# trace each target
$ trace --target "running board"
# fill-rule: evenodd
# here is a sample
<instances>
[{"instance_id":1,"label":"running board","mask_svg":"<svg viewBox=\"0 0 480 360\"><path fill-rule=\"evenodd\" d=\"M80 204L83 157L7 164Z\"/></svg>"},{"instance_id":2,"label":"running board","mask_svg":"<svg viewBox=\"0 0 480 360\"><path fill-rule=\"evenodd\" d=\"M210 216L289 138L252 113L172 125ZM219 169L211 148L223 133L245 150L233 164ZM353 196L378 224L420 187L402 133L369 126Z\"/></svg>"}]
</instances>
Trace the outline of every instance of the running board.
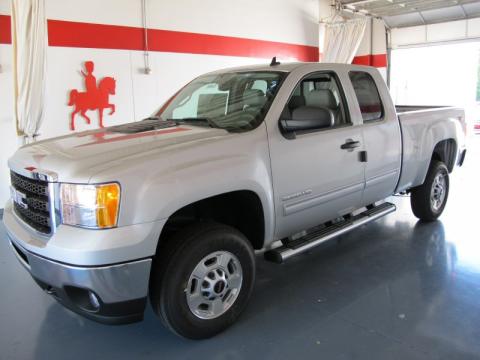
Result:
<instances>
[{"instance_id":1,"label":"running board","mask_svg":"<svg viewBox=\"0 0 480 360\"><path fill-rule=\"evenodd\" d=\"M360 226L380 218L395 211L396 205L386 202L369 209L359 214L320 229L312 232L297 240L291 241L284 245L268 251L264 255L265 259L277 263L281 263L289 258L304 252L317 246L328 240L354 229Z\"/></svg>"}]
</instances>

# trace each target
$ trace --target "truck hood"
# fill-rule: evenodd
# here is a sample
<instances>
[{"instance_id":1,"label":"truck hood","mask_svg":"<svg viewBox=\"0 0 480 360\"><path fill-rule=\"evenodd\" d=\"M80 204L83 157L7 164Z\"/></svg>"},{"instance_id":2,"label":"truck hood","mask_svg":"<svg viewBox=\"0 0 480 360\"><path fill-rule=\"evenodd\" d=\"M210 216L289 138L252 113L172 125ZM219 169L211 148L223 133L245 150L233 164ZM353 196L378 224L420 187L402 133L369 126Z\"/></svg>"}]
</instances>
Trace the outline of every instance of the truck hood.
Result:
<instances>
[{"instance_id":1,"label":"truck hood","mask_svg":"<svg viewBox=\"0 0 480 360\"><path fill-rule=\"evenodd\" d=\"M25 171L52 172L56 173L60 182L87 182L95 174L121 162L125 162L132 158L137 159L144 153L156 152L159 156L168 149L174 148L179 149L200 142L209 142L230 135L226 130L181 124L181 126L170 126L165 128L147 131L119 131L120 126L78 133L46 140L25 146L19 149L9 160L9 167L14 170L25 172ZM139 123L130 123L122 126L134 125Z\"/></svg>"}]
</instances>

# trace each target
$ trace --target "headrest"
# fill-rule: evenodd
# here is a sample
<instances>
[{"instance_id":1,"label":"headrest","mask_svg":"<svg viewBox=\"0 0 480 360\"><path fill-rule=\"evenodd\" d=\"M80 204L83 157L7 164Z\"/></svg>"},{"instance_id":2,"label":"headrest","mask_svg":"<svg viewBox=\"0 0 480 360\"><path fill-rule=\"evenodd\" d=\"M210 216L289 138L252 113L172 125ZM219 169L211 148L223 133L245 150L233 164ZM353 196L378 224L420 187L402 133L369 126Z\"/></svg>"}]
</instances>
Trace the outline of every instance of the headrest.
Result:
<instances>
[{"instance_id":1,"label":"headrest","mask_svg":"<svg viewBox=\"0 0 480 360\"><path fill-rule=\"evenodd\" d=\"M300 107L300 106L304 106L306 105L305 98L301 95L293 95L290 99L289 103L288 104L290 109L294 109Z\"/></svg>"},{"instance_id":2,"label":"headrest","mask_svg":"<svg viewBox=\"0 0 480 360\"><path fill-rule=\"evenodd\" d=\"M245 91L243 95L243 99L244 105L247 105L251 107L261 107L265 104L266 100L266 97L262 90L256 89L250 89Z\"/></svg>"},{"instance_id":3,"label":"headrest","mask_svg":"<svg viewBox=\"0 0 480 360\"><path fill-rule=\"evenodd\" d=\"M306 99L306 103L308 106L325 107L332 109L337 109L338 105L334 95L331 90L327 89L317 89L310 91Z\"/></svg>"},{"instance_id":4,"label":"headrest","mask_svg":"<svg viewBox=\"0 0 480 360\"><path fill-rule=\"evenodd\" d=\"M334 126L334 117L333 113L330 109L323 107L302 106L297 108L292 111L292 120L301 121L319 120L324 123L324 127L330 127Z\"/></svg>"}]
</instances>

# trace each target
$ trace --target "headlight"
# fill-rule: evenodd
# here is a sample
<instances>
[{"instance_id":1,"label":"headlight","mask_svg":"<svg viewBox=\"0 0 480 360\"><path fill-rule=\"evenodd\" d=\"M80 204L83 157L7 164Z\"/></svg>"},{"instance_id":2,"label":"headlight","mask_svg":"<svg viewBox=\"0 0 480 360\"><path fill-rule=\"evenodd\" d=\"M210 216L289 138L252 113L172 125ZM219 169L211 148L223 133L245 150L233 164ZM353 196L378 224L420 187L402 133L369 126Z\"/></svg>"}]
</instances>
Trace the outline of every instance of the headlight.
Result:
<instances>
[{"instance_id":1,"label":"headlight","mask_svg":"<svg viewBox=\"0 0 480 360\"><path fill-rule=\"evenodd\" d=\"M93 185L71 184L61 184L60 192L61 196L60 200L61 202L62 222L65 224L91 228L109 228L117 226L120 198L120 187L118 183L113 183Z\"/></svg>"}]
</instances>

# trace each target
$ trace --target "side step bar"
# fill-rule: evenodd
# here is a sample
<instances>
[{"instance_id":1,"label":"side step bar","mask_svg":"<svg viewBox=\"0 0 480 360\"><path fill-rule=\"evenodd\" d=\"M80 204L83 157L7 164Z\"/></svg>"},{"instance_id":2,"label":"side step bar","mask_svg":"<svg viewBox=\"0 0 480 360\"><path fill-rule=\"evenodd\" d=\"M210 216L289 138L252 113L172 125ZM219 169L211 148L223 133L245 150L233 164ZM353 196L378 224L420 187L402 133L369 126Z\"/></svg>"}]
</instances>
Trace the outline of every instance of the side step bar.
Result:
<instances>
[{"instance_id":1,"label":"side step bar","mask_svg":"<svg viewBox=\"0 0 480 360\"><path fill-rule=\"evenodd\" d=\"M265 259L277 263L281 263L289 258L304 252L317 246L324 242L377 219L393 212L396 210L396 205L386 202L369 209L359 214L320 229L312 232L297 240L291 241L284 245L268 251L264 255Z\"/></svg>"}]
</instances>

